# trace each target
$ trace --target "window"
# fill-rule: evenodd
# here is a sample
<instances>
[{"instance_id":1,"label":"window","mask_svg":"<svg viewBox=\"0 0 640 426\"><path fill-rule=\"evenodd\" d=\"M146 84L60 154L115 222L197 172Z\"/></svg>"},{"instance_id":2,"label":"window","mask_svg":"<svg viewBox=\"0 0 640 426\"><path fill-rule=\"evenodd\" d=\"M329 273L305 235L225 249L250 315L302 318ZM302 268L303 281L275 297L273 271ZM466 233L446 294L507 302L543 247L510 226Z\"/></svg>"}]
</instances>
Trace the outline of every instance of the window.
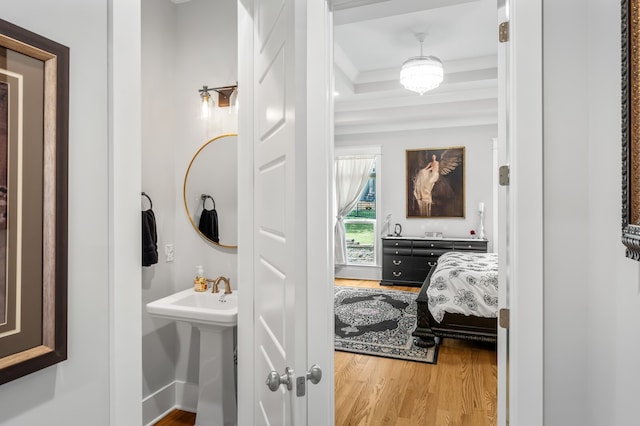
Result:
<instances>
[{"instance_id":1,"label":"window","mask_svg":"<svg viewBox=\"0 0 640 426\"><path fill-rule=\"evenodd\" d=\"M376 221L377 217L376 210L376 166L375 163L367 183L356 205L344 219L346 235L347 251L347 265L364 265L371 266L376 265L377 254Z\"/></svg>"}]
</instances>

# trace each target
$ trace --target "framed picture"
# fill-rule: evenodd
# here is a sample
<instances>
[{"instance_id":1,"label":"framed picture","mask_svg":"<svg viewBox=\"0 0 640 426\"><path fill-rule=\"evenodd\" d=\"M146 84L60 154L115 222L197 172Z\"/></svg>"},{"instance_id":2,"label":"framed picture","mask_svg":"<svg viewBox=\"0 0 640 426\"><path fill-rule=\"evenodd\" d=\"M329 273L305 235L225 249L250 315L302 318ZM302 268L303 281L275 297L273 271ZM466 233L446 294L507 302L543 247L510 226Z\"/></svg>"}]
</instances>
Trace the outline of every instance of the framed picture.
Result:
<instances>
[{"instance_id":1,"label":"framed picture","mask_svg":"<svg viewBox=\"0 0 640 426\"><path fill-rule=\"evenodd\" d=\"M64 360L67 356L67 189L69 48L0 19L0 385Z\"/></svg>"},{"instance_id":2,"label":"framed picture","mask_svg":"<svg viewBox=\"0 0 640 426\"><path fill-rule=\"evenodd\" d=\"M465 218L465 212L465 147L450 147L448 148L432 148L406 151L407 201L407 218L418 217L426 218L430 217L445 218Z\"/></svg>"},{"instance_id":3,"label":"framed picture","mask_svg":"<svg viewBox=\"0 0 640 426\"><path fill-rule=\"evenodd\" d=\"M640 0L622 0L622 44L622 178L622 241L626 248L626 256L640 261L640 91L638 75L640 71L640 27L638 23L640 16Z\"/></svg>"}]
</instances>

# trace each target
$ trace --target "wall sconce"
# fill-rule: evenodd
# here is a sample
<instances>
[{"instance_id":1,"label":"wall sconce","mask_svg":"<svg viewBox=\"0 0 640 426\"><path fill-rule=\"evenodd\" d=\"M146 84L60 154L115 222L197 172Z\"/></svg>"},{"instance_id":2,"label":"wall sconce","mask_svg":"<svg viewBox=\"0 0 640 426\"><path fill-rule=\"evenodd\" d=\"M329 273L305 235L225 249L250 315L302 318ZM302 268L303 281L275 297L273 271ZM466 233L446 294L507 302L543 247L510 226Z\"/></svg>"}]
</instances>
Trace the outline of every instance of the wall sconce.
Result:
<instances>
[{"instance_id":1,"label":"wall sconce","mask_svg":"<svg viewBox=\"0 0 640 426\"><path fill-rule=\"evenodd\" d=\"M218 107L230 107L234 109L237 107L237 84L235 85L218 87L214 88L210 88L206 85L199 89L201 100L201 107L200 116L203 121L211 117L211 110L214 105L214 102L209 92L213 91L218 94Z\"/></svg>"}]
</instances>

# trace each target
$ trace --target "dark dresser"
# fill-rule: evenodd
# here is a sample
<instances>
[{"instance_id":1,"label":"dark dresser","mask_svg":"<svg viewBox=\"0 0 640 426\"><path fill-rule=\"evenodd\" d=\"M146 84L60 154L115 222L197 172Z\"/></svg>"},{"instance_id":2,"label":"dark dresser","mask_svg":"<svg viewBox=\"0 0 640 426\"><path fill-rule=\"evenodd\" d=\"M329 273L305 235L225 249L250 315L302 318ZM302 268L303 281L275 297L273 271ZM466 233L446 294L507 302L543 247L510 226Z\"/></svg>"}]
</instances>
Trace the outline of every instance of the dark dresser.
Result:
<instances>
[{"instance_id":1,"label":"dark dresser","mask_svg":"<svg viewBox=\"0 0 640 426\"><path fill-rule=\"evenodd\" d=\"M383 252L381 285L400 285L421 287L432 267L436 265L438 257L447 251L464 251L487 252L487 240L460 238L437 238L415 237L382 237Z\"/></svg>"}]
</instances>

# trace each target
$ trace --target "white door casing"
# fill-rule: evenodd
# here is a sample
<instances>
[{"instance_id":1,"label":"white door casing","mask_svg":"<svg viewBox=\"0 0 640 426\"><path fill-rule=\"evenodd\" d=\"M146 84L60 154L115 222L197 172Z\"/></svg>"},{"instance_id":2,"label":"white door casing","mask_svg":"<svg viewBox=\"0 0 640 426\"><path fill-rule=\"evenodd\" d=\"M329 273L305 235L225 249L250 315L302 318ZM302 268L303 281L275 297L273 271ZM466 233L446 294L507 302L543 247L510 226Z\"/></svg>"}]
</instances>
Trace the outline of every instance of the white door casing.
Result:
<instances>
[{"instance_id":1,"label":"white door casing","mask_svg":"<svg viewBox=\"0 0 640 426\"><path fill-rule=\"evenodd\" d=\"M306 425L332 425L334 421L334 289L333 191L334 161L333 126L333 17L327 0L314 0L307 3L306 19L307 36L306 40L307 62L307 184L308 188L307 207L308 222L307 236L308 279L307 298L307 339L308 357L307 368L314 363L322 367L323 377L320 383L313 385L307 382L308 408Z\"/></svg>"},{"instance_id":2,"label":"white door casing","mask_svg":"<svg viewBox=\"0 0 640 426\"><path fill-rule=\"evenodd\" d=\"M109 17L109 103L108 107L109 127L109 267L109 397L109 425L141 424L143 416L140 390L143 382L141 337L142 333L142 318L140 310L142 303L142 267L138 258L140 251L140 217L134 214L139 203L141 188L141 59L141 9L140 0L108 0L106 11ZM95 364L100 369L103 364Z\"/></svg>"},{"instance_id":3,"label":"white door casing","mask_svg":"<svg viewBox=\"0 0 640 426\"><path fill-rule=\"evenodd\" d=\"M499 0L499 20L509 20L509 41L500 48L503 62L499 78L504 81L499 98L504 103L500 106L499 151L501 164L510 165L510 182L508 187L501 187L500 194L499 258L500 262L500 307L510 308L510 325L508 333L499 329L498 388L499 425L515 424L526 426L543 424L543 267L543 210L542 159L543 137L542 102L542 0L525 0L521 1Z\"/></svg>"},{"instance_id":4,"label":"white door casing","mask_svg":"<svg viewBox=\"0 0 640 426\"><path fill-rule=\"evenodd\" d=\"M239 424L307 425L307 395L313 395L308 410L318 424L330 424L333 420L333 341L332 294L328 228L331 200L325 195L329 190L331 147L328 142L330 117L328 96L329 74L327 63L330 15L323 0L308 2L304 0L240 0L238 6L239 40L239 192L239 287L242 295L239 308ZM284 384L272 393L264 382L270 370L284 376L287 366L293 370L291 391ZM325 376L317 386L303 379L303 385L295 383L297 378L303 378L312 363L320 364ZM307 323L307 310L317 319ZM296 396L303 386L306 392L304 396ZM312 112L317 116L311 120L306 119ZM315 354L310 363L307 353ZM307 54L315 50L319 55Z\"/></svg>"},{"instance_id":5,"label":"white door casing","mask_svg":"<svg viewBox=\"0 0 640 426\"><path fill-rule=\"evenodd\" d=\"M509 126L505 131L512 143L506 162L511 165L511 182L509 194L503 193L505 207L508 199L509 207L508 222L501 219L499 251L508 250L508 265L501 264L501 277L508 277L513 285L507 299L511 310L510 368L508 401L504 393L499 394L499 409L505 411L508 403L511 424L528 425L541 425L543 418L543 397L542 262L542 164L541 160L542 140L542 52L541 43L542 29L541 0L526 0L510 7L510 34L508 67L509 83L505 95L509 101L508 111ZM246 267L253 258L254 252L253 232L242 232L243 228L257 229L253 223L254 200L248 193L253 193L253 169L246 164L248 158L253 158L253 145L242 134L254 135L253 110L250 106L254 99L254 87L241 82L251 82L254 76L253 64L253 3L249 0L239 0L239 72L241 113L239 117L240 138L239 159L239 189L244 196L239 199L240 220L239 245L239 285L245 295L240 301L239 324L239 375L240 413L239 424L260 424L255 417L255 398L263 384L264 372L257 371L253 362L258 353L252 344L254 332L253 302L257 299L253 292L255 282L253 268ZM310 331L318 319L318 314L309 314L307 336L314 336ZM327 395L333 400L333 379L321 396L325 401ZM332 308L322 307L322 297L317 300L316 311L329 314ZM317 181L306 183L322 192L323 177ZM501 411L500 424L506 424L505 413ZM506 367L499 366L499 374L505 375ZM317 55L323 55L321 49L313 52ZM308 147L307 155L311 156L312 148ZM327 405L328 412L332 415L334 411ZM324 264L323 259L318 259L318 265ZM311 0L310 5L323 0ZM247 333L252 340L242 338ZM316 424L330 424L330 421Z\"/></svg>"},{"instance_id":6,"label":"white door casing","mask_svg":"<svg viewBox=\"0 0 640 426\"><path fill-rule=\"evenodd\" d=\"M508 239L508 226L511 221L509 217L510 210L509 206L510 186L498 186L494 193L498 195L497 204L498 227L495 236L494 251L498 252L499 268L499 309L509 309L509 291L510 281L507 275L507 270L510 264L510 254L507 249L510 245ZM509 42L498 43L498 145L497 150L498 166L510 166L508 130L509 110L508 86L509 72ZM498 357L498 426L505 426L509 424L509 404L508 397L509 381L508 330L498 326L498 341L497 345ZM498 23L508 22L508 0L498 0ZM498 178L496 184L499 185L499 170L494 170Z\"/></svg>"}]
</instances>

